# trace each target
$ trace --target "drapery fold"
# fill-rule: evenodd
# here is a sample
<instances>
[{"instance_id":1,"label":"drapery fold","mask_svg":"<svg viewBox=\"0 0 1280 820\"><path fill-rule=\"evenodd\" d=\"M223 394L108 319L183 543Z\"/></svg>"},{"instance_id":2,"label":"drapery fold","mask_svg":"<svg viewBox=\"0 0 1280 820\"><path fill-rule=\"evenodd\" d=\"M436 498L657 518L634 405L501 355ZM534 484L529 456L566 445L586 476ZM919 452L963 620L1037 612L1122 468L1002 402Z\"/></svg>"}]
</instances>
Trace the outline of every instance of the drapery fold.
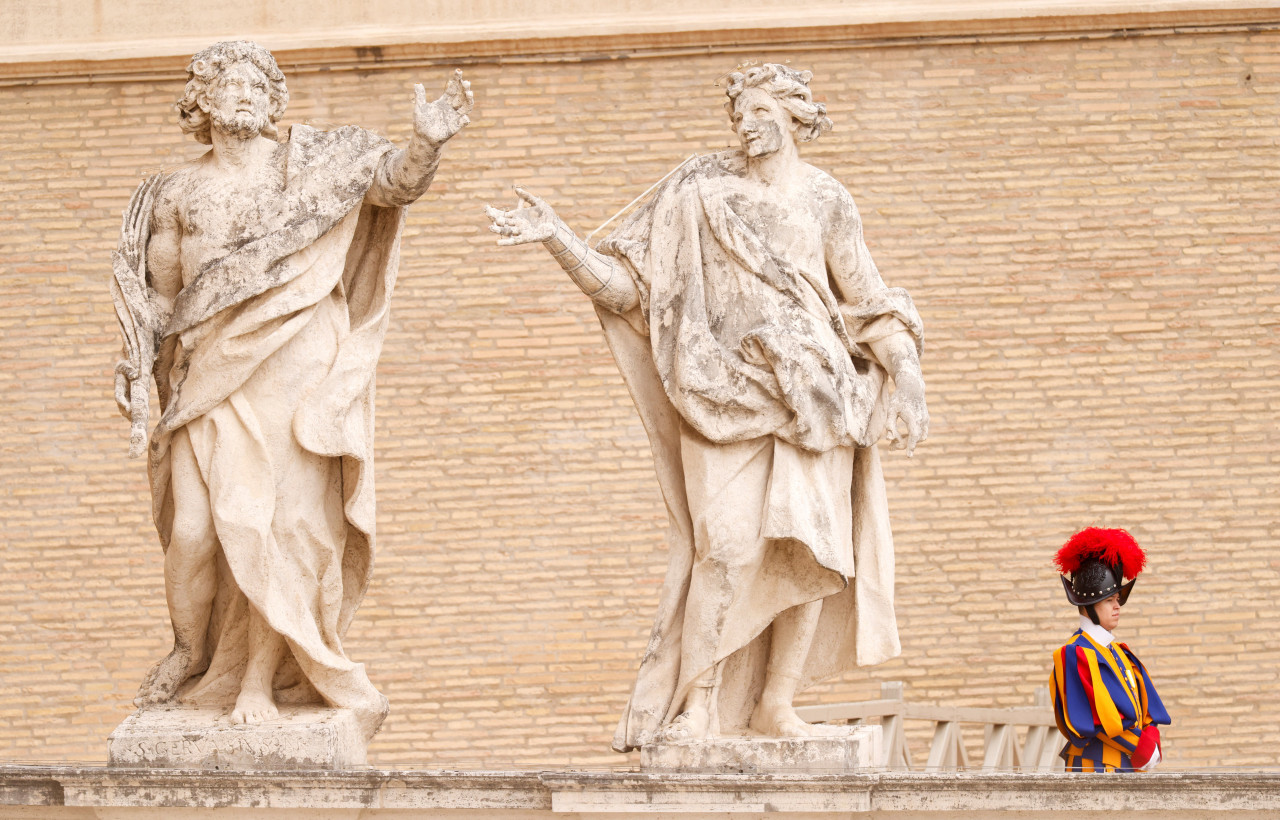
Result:
<instances>
[{"instance_id":1,"label":"drapery fold","mask_svg":"<svg viewBox=\"0 0 1280 820\"><path fill-rule=\"evenodd\" d=\"M373 470L374 373L387 327L405 209L376 207L363 200L391 144L370 132L352 126L327 132L294 125L287 143L286 192L273 218L203 270L179 295L167 333L174 366L156 378L166 380L172 395L152 436L149 462L155 522L165 549L171 541L175 510L171 473L173 445L190 446L207 490L219 543L218 584L208 636L210 668L179 693L185 703L233 702L248 655L247 606L252 606L286 639L290 655L275 677L278 701L318 701L357 710L370 737L386 714L387 704L359 664L347 659L341 641L367 588L373 564L375 521Z\"/></svg>"},{"instance_id":2,"label":"drapery fold","mask_svg":"<svg viewBox=\"0 0 1280 820\"><path fill-rule=\"evenodd\" d=\"M888 376L868 344L897 332L910 333L919 349L923 326L905 290L886 288L873 269L859 285L864 296L856 305L842 302L825 274L795 264L773 248L759 218L741 198L726 195L723 177L742 174L742 154L730 152L701 158L682 169L597 248L621 261L640 294L640 305L623 316L597 309L610 347L650 439L669 522L669 562L650 639L612 745L620 752L639 747L675 715L691 682L714 664L724 662L718 696L719 729L726 732L745 725L763 682L771 621L782 610L822 598L820 624L804 669L802 687L857 665L878 664L901 653L893 606L893 551L886 496L875 443L884 431ZM716 499L728 490L760 502L761 517L739 541L743 553L723 561L709 520L727 515ZM745 291L754 299L749 332L726 339L724 316L735 311L732 299ZM781 585L775 580L781 554L793 578ZM755 613L746 590L769 589ZM694 611L719 613L708 623L690 621ZM831 482L847 482L832 493Z\"/></svg>"}]
</instances>

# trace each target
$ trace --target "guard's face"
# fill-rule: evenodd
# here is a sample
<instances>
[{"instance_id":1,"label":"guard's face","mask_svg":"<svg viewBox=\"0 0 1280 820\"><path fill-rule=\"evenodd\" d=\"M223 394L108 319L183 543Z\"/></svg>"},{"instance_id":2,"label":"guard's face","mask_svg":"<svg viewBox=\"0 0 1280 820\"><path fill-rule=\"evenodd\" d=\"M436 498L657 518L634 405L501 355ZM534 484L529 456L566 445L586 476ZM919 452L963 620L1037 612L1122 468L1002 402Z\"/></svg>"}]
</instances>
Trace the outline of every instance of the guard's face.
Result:
<instances>
[{"instance_id":1,"label":"guard's face","mask_svg":"<svg viewBox=\"0 0 1280 820\"><path fill-rule=\"evenodd\" d=\"M245 138L255 136L262 131L268 121L270 100L268 81L264 74L249 62L239 62L225 69L207 91L206 102L214 127L229 134Z\"/></svg>"},{"instance_id":2,"label":"guard's face","mask_svg":"<svg viewBox=\"0 0 1280 820\"><path fill-rule=\"evenodd\" d=\"M1121 609L1118 595L1114 595L1094 605L1100 626L1109 631L1114 631L1120 621Z\"/></svg>"},{"instance_id":3,"label":"guard's face","mask_svg":"<svg viewBox=\"0 0 1280 820\"><path fill-rule=\"evenodd\" d=\"M749 157L762 157L775 153L783 147L785 140L790 139L797 126L790 114L768 93L758 88L750 88L743 91L735 101L732 122L744 150Z\"/></svg>"}]
</instances>

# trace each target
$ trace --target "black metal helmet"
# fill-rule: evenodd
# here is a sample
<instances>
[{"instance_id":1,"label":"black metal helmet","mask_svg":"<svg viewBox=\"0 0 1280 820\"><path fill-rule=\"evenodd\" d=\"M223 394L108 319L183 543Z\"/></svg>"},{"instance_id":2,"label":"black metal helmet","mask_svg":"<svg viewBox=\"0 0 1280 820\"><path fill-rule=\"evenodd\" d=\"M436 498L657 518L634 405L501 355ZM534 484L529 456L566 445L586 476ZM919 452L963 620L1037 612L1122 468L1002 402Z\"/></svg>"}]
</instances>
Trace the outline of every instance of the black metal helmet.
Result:
<instances>
[{"instance_id":1,"label":"black metal helmet","mask_svg":"<svg viewBox=\"0 0 1280 820\"><path fill-rule=\"evenodd\" d=\"M1061 580L1068 599L1074 606L1090 606L1118 594L1121 606L1126 603L1137 576L1145 566L1145 553L1128 532L1122 529L1108 529L1089 527L1075 534L1056 554L1055 563L1062 574ZM1125 576L1133 580L1125 583Z\"/></svg>"},{"instance_id":2,"label":"black metal helmet","mask_svg":"<svg viewBox=\"0 0 1280 820\"><path fill-rule=\"evenodd\" d=\"M1137 579L1123 583L1123 569L1120 565L1109 566L1101 560L1096 558L1084 559L1068 581L1068 576L1060 576L1069 601L1075 606L1088 606L1119 594L1119 604L1124 605Z\"/></svg>"}]
</instances>

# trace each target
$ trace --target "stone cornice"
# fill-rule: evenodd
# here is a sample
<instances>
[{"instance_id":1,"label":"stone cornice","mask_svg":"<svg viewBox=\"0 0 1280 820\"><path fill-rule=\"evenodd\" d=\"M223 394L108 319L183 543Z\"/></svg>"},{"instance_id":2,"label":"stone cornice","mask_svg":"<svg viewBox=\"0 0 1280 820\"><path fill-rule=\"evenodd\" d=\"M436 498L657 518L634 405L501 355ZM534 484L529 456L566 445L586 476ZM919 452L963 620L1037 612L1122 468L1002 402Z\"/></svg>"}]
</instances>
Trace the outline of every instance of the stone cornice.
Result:
<instances>
[{"instance_id":1,"label":"stone cornice","mask_svg":"<svg viewBox=\"0 0 1280 820\"><path fill-rule=\"evenodd\" d=\"M867 811L883 817L963 814L966 818L1060 816L1062 812L1149 811L1171 819L1221 814L1225 818L1275 816L1280 810L1280 772L1160 773L1132 776L996 773L871 773L860 775L681 775L612 771L475 772L371 769L329 772L259 772L138 770L105 767L0 765L0 805L103 809L129 807L252 808L258 811L308 808L316 820L354 809L412 810L415 818L443 817L459 809L486 810L486 817L519 820L562 814L615 817L735 812L735 816L809 817ZM45 817L78 816L49 812Z\"/></svg>"},{"instance_id":2,"label":"stone cornice","mask_svg":"<svg viewBox=\"0 0 1280 820\"><path fill-rule=\"evenodd\" d=\"M650 13L600 12L575 16L533 13L537 7L514 0L499 0L497 11L489 9L488 17L402 25L356 25L329 29L322 24L222 31L214 20L207 33L171 32L132 39L105 37L82 41L28 37L0 45L0 76L100 75L147 66L167 73L182 67L189 55L219 38L246 37L261 41L285 63L302 64L330 59L370 62L398 60L473 62L525 57L575 57L689 48L761 48L784 43L822 44L866 40L1070 35L1158 28L1280 24L1280 2L1252 0L1098 0L1080 4L1063 0L951 0L901 0L897 2L768 4L746 3L731 14L694 9L673 11L658 1Z\"/></svg>"}]
</instances>

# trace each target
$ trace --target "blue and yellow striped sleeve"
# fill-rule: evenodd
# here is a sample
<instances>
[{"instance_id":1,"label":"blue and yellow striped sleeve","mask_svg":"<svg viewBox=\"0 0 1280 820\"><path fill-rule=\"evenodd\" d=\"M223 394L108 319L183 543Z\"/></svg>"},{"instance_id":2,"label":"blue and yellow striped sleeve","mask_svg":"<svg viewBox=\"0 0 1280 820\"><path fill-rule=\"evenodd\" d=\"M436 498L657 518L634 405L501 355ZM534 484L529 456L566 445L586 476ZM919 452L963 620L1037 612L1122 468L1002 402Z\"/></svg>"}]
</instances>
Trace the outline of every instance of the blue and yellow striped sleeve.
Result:
<instances>
[{"instance_id":1,"label":"blue and yellow striped sleeve","mask_svg":"<svg viewBox=\"0 0 1280 820\"><path fill-rule=\"evenodd\" d=\"M1111 667L1092 649L1069 644L1055 651L1053 690L1055 714L1060 730L1070 740L1098 739L1108 748L1103 762L1119 766L1118 757L1114 762L1105 759L1119 753L1132 754L1140 739L1142 723L1124 686Z\"/></svg>"},{"instance_id":2,"label":"blue and yellow striped sleeve","mask_svg":"<svg viewBox=\"0 0 1280 820\"><path fill-rule=\"evenodd\" d=\"M1150 724L1171 725L1171 719L1145 667L1126 644L1118 643L1119 646L1137 673L1139 694L1141 701L1141 708L1144 716L1143 727Z\"/></svg>"},{"instance_id":3,"label":"blue and yellow striped sleeve","mask_svg":"<svg viewBox=\"0 0 1280 820\"><path fill-rule=\"evenodd\" d=\"M1169 724L1170 718L1145 668L1125 645L1117 642L1104 646L1083 632L1077 632L1072 641L1055 652L1051 687L1056 724L1068 741L1062 755L1070 771L1133 771L1135 767L1144 765L1159 748L1160 737L1153 724Z\"/></svg>"},{"instance_id":4,"label":"blue and yellow striped sleeve","mask_svg":"<svg viewBox=\"0 0 1280 820\"><path fill-rule=\"evenodd\" d=\"M1060 730L1067 738L1083 739L1093 737L1098 730L1090 697L1082 683L1078 668L1079 658L1074 645L1069 644L1055 651L1053 677L1051 681L1055 715Z\"/></svg>"}]
</instances>

